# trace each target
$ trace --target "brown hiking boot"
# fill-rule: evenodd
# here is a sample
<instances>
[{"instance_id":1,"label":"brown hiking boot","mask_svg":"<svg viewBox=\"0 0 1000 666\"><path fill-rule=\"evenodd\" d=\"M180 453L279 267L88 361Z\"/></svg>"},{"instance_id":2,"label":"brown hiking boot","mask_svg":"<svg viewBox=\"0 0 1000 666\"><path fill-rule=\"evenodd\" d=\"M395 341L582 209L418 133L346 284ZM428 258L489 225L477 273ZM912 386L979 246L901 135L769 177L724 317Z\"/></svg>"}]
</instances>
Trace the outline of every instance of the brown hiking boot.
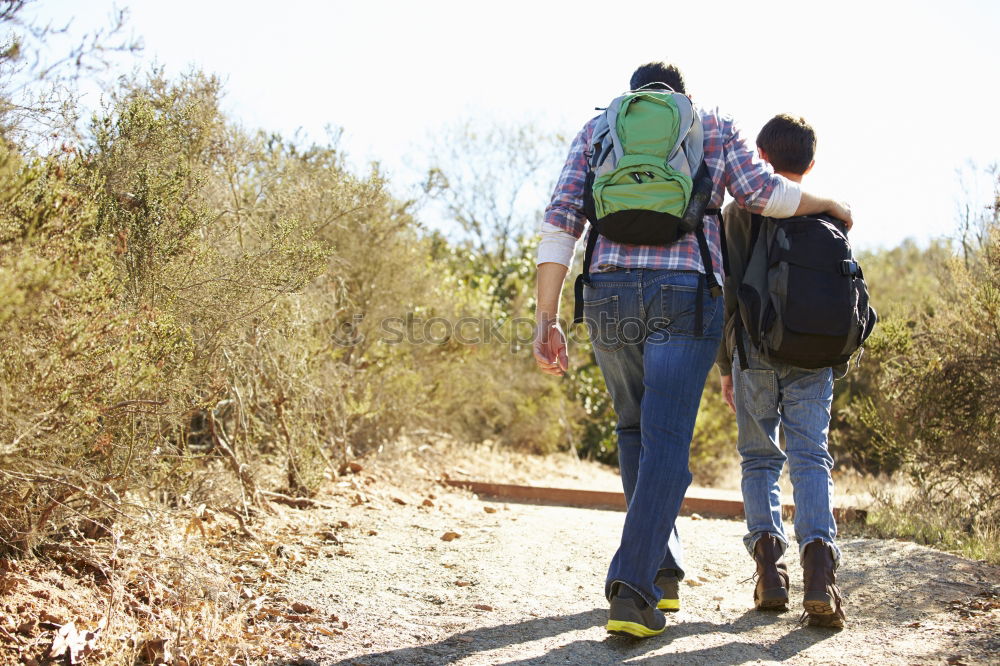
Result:
<instances>
[{"instance_id":1,"label":"brown hiking boot","mask_svg":"<svg viewBox=\"0 0 1000 666\"><path fill-rule=\"evenodd\" d=\"M756 541L753 555L756 565L756 584L754 592L754 602L756 610L787 610L789 582L787 567L782 558L782 549L780 541L773 534L765 534Z\"/></svg>"},{"instance_id":2,"label":"brown hiking boot","mask_svg":"<svg viewBox=\"0 0 1000 666\"><path fill-rule=\"evenodd\" d=\"M803 606L810 626L819 626L835 628L843 628L846 619L842 606L842 597L836 584L833 549L819 538L807 544L803 552L802 561L804 588Z\"/></svg>"}]
</instances>

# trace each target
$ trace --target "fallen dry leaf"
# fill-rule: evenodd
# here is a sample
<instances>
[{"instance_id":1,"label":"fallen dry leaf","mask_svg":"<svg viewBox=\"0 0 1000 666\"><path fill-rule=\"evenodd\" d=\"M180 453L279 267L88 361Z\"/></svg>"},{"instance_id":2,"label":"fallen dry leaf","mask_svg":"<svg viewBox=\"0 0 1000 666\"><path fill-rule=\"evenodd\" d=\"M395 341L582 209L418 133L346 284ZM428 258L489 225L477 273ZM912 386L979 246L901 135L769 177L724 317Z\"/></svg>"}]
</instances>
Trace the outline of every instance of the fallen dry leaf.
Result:
<instances>
[{"instance_id":1,"label":"fallen dry leaf","mask_svg":"<svg viewBox=\"0 0 1000 666\"><path fill-rule=\"evenodd\" d=\"M461 587L470 586L472 582L464 581L457 581L456 580L455 585Z\"/></svg>"},{"instance_id":2,"label":"fallen dry leaf","mask_svg":"<svg viewBox=\"0 0 1000 666\"><path fill-rule=\"evenodd\" d=\"M452 541L455 539L460 538L461 535L456 532L450 531L445 533L441 536L441 540L448 542Z\"/></svg>"},{"instance_id":3,"label":"fallen dry leaf","mask_svg":"<svg viewBox=\"0 0 1000 666\"><path fill-rule=\"evenodd\" d=\"M432 500L428 499L424 499L422 502L422 506L429 507L434 507L434 504Z\"/></svg>"},{"instance_id":4,"label":"fallen dry leaf","mask_svg":"<svg viewBox=\"0 0 1000 666\"><path fill-rule=\"evenodd\" d=\"M343 635L343 632L335 629L328 629L322 626L318 626L313 629L319 633L328 636L338 636Z\"/></svg>"},{"instance_id":5,"label":"fallen dry leaf","mask_svg":"<svg viewBox=\"0 0 1000 666\"><path fill-rule=\"evenodd\" d=\"M478 610L489 611L491 611L495 609L491 606L484 604L476 604L472 607Z\"/></svg>"},{"instance_id":6,"label":"fallen dry leaf","mask_svg":"<svg viewBox=\"0 0 1000 666\"><path fill-rule=\"evenodd\" d=\"M350 528L351 524L347 521L345 520L341 520L337 522L337 527L342 528Z\"/></svg>"},{"instance_id":7,"label":"fallen dry leaf","mask_svg":"<svg viewBox=\"0 0 1000 666\"><path fill-rule=\"evenodd\" d=\"M496 513L496 508L489 506L484 506L484 511L489 514Z\"/></svg>"},{"instance_id":8,"label":"fallen dry leaf","mask_svg":"<svg viewBox=\"0 0 1000 666\"><path fill-rule=\"evenodd\" d=\"M375 530L368 530L367 535L370 536L377 536L378 532Z\"/></svg>"},{"instance_id":9,"label":"fallen dry leaf","mask_svg":"<svg viewBox=\"0 0 1000 666\"><path fill-rule=\"evenodd\" d=\"M68 622L60 627L53 639L46 657L51 660L61 659L70 664L77 664L85 656L93 651L101 630L79 632L73 622Z\"/></svg>"},{"instance_id":10,"label":"fallen dry leaf","mask_svg":"<svg viewBox=\"0 0 1000 666\"><path fill-rule=\"evenodd\" d=\"M303 614L315 612L315 608L301 602L293 602L290 607L294 612Z\"/></svg>"},{"instance_id":11,"label":"fallen dry leaf","mask_svg":"<svg viewBox=\"0 0 1000 666\"><path fill-rule=\"evenodd\" d=\"M392 497L392 501L400 505L406 505L407 503L406 501L399 497Z\"/></svg>"},{"instance_id":12,"label":"fallen dry leaf","mask_svg":"<svg viewBox=\"0 0 1000 666\"><path fill-rule=\"evenodd\" d=\"M156 639L149 639L144 642L140 648L139 654L145 663L156 665L157 664L169 664L172 660L172 656L166 644L169 639L162 638Z\"/></svg>"},{"instance_id":13,"label":"fallen dry leaf","mask_svg":"<svg viewBox=\"0 0 1000 666\"><path fill-rule=\"evenodd\" d=\"M352 474L356 474L360 473L363 469L362 465L358 463L354 462L344 462L338 469L338 473L341 477L349 473Z\"/></svg>"}]
</instances>

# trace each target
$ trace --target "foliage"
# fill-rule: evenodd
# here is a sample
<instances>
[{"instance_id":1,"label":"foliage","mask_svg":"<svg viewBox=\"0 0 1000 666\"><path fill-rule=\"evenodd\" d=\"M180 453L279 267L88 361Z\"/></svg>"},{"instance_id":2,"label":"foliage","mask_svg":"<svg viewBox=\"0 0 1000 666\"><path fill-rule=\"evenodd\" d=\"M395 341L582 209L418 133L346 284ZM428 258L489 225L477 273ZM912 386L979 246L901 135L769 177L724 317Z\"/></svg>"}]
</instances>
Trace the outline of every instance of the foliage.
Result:
<instances>
[{"instance_id":1,"label":"foliage","mask_svg":"<svg viewBox=\"0 0 1000 666\"><path fill-rule=\"evenodd\" d=\"M933 241L924 249L910 239L895 248L860 254L859 259L872 295L872 302L879 315L878 326L844 378L836 381L830 431L830 448L841 467L855 468L874 474L896 472L904 462L900 452L889 446L868 424L867 415L874 409L873 402L879 398L880 383L891 362L892 350L898 347L921 318L933 315L941 301L940 287L946 279L947 265L952 255L950 244L943 240Z\"/></svg>"},{"instance_id":2,"label":"foliage","mask_svg":"<svg viewBox=\"0 0 1000 666\"><path fill-rule=\"evenodd\" d=\"M389 445L405 431L430 429L473 442L488 440L539 452L571 447L578 437L580 409L534 369L523 316L530 311L534 246L521 234L501 252L424 233L409 204L392 198L378 169L361 176L350 173L336 145L300 146L273 135L244 133L219 112L219 80L194 72L174 82L157 72L121 83L108 109L94 117L88 139L51 153L8 142L0 145L0 420L0 550L27 552L70 531L104 535L148 507L235 506L245 521L267 506L262 491L309 495L347 459ZM454 324L473 322L474 340Z\"/></svg>"},{"instance_id":3,"label":"foliage","mask_svg":"<svg viewBox=\"0 0 1000 666\"><path fill-rule=\"evenodd\" d=\"M997 445L997 432L1000 425L1000 245L1000 217L995 204L980 245L964 260L956 258L948 264L948 279L941 288L943 304L931 315L923 316L907 337L901 336L890 352L888 368L880 386L884 396L871 420L881 436L905 457L909 472L932 506L947 500L961 499L968 511L966 520L969 530L979 521L999 521L1000 513L1000 449Z\"/></svg>"}]
</instances>

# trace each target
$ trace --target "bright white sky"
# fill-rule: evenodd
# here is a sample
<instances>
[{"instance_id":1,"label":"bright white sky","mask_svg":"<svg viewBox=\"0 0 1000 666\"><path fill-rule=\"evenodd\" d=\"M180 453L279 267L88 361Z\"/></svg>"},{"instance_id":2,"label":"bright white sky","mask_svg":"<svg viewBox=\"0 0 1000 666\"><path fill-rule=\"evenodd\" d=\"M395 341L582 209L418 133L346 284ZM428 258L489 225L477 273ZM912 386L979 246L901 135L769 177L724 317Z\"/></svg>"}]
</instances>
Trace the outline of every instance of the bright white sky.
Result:
<instances>
[{"instance_id":1,"label":"bright white sky","mask_svg":"<svg viewBox=\"0 0 1000 666\"><path fill-rule=\"evenodd\" d=\"M680 65L696 103L721 108L737 117L751 142L762 124L778 111L802 115L816 127L819 143L816 166L805 187L850 201L855 211L854 244L862 248L894 245L908 236L923 240L953 232L959 203L965 201L956 171L972 161L982 167L1000 160L1000 47L1000 3L995 0L790 2L618 2L511 0L503 2L438 1L174 0L45 0L32 13L59 22L76 15L75 29L86 30L105 21L113 6L128 7L132 29L145 43L142 62L158 61L174 74L194 65L226 79L226 109L246 126L323 139L326 125L344 127L344 145L357 166L374 159L403 180L406 160L438 128L470 115L534 121L570 135L601 105L625 88L635 66L651 60L670 60ZM989 202L990 180L981 177L972 198L981 205Z\"/></svg>"}]
</instances>

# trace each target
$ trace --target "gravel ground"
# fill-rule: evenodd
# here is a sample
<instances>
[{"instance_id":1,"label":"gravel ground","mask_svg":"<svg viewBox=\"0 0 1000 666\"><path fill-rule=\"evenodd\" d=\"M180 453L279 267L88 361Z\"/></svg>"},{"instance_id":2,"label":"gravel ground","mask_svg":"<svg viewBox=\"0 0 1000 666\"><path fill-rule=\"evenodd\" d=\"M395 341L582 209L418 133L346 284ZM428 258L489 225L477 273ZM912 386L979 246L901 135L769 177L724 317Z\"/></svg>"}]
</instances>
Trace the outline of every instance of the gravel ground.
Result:
<instances>
[{"instance_id":1,"label":"gravel ground","mask_svg":"<svg viewBox=\"0 0 1000 666\"><path fill-rule=\"evenodd\" d=\"M801 572L794 557L790 562L792 610L777 615L752 610L752 562L742 548L742 522L682 517L679 523L690 569L681 591L682 611L668 616L668 628L663 635L641 641L609 636L603 629L608 608L603 596L604 572L618 542L624 513L562 507L484 502L467 493L431 485L411 486L405 494L383 482L370 479L334 495L334 508L314 511L317 530L330 529L332 535L320 555L290 579L285 595L315 609L322 622L304 627L305 648L281 663L362 665L401 664L698 664L1000 664L1000 569L905 542L853 538L840 541L844 556L838 579L846 598L847 628L839 631L800 625ZM460 535L448 542L441 538L449 531Z\"/></svg>"}]
</instances>

